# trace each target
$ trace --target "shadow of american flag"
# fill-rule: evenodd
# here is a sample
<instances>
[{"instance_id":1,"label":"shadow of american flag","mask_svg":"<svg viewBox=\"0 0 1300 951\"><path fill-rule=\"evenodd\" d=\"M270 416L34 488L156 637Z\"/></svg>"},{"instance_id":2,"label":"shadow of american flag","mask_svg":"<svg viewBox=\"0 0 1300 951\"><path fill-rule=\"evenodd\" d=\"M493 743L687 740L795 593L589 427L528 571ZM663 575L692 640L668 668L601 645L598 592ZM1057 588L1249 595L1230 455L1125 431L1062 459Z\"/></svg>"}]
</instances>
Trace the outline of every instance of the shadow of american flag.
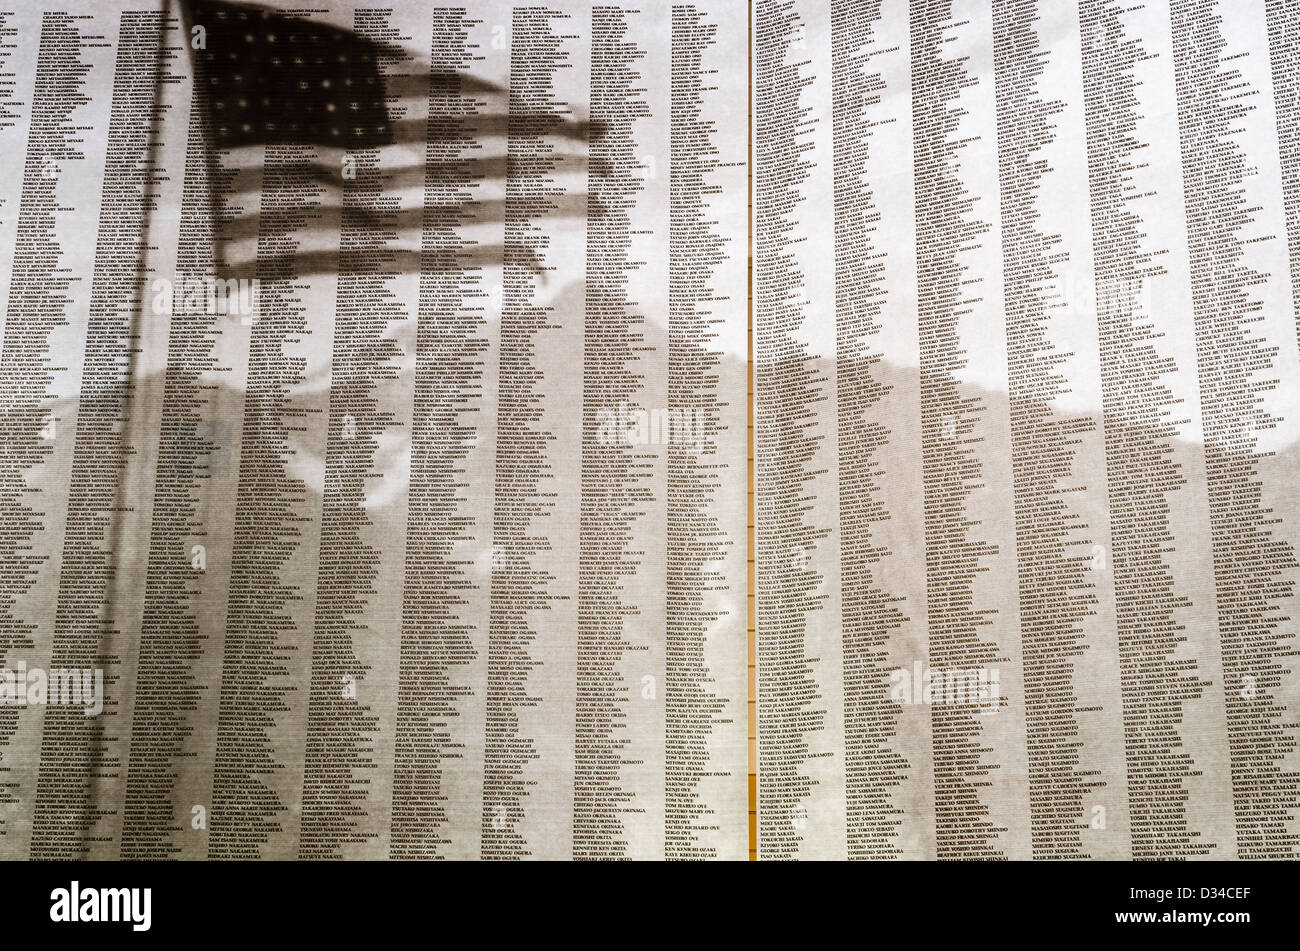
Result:
<instances>
[{"instance_id":1,"label":"shadow of american flag","mask_svg":"<svg viewBox=\"0 0 1300 951\"><path fill-rule=\"evenodd\" d=\"M599 124L562 114L522 114L510 105L509 89L479 77L436 70L416 51L362 36L340 26L260 5L209 0L179 0L194 76L196 103L207 117L210 213L214 226L213 268L218 278L253 278L259 273L292 273L300 277L334 271L338 266L337 250L302 250L289 262L258 261L255 238L262 223L253 203L262 186L257 170L260 149L272 146L314 147L292 170L299 181L320 185L337 197L356 182L346 180L344 155L392 146L416 149L443 141L496 139L502 143L499 151L443 164L430 155L424 162L384 167L384 187L396 191L462 178L485 182L529 177L533 173L527 163L512 162L505 148L512 122L522 118L569 147L555 156L568 173L605 174L589 166L586 146L604 132ZM545 217L579 219L602 216L602 210L583 190L551 198ZM457 210L443 207L406 209L373 226L396 229L404 236L417 236L427 216ZM481 245L462 265L488 265L510 259L543 270L525 249ZM507 200L475 201L460 210L480 225L505 221ZM435 103L458 97L478 98L490 107L471 115L441 114ZM400 272L416 273L430 265L415 251L397 253ZM331 215L324 213L308 230L330 228ZM243 197L252 200L232 214L222 207Z\"/></svg>"}]
</instances>

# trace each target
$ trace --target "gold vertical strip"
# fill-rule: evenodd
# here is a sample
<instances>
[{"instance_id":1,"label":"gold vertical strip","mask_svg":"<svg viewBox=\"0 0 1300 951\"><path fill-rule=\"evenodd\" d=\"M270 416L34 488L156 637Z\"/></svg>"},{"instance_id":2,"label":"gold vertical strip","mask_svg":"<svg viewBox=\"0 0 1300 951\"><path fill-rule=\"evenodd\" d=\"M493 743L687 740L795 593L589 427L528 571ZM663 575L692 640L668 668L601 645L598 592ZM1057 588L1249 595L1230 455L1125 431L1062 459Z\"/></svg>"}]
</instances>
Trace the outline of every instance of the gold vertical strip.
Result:
<instances>
[{"instance_id":1,"label":"gold vertical strip","mask_svg":"<svg viewBox=\"0 0 1300 951\"><path fill-rule=\"evenodd\" d=\"M747 335L747 659L748 781L749 825L749 860L757 861L757 691L755 584L754 403L753 216L752 193L753 163L752 121L753 85L752 63L753 53L753 5L750 1L748 12L748 49L747 204L748 208Z\"/></svg>"}]
</instances>

